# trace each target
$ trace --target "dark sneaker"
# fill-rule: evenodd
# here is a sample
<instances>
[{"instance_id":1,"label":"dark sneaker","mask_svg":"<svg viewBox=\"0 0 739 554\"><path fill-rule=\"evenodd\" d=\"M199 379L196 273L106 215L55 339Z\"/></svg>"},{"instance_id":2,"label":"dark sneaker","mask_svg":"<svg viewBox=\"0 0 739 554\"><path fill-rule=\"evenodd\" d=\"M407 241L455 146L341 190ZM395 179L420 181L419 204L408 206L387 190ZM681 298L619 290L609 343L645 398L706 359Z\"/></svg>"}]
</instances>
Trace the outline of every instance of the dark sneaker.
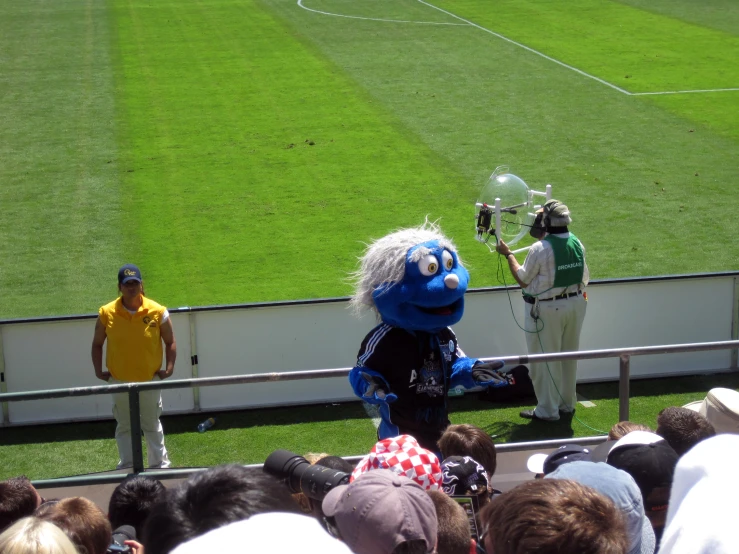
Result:
<instances>
[{"instance_id":1,"label":"dark sneaker","mask_svg":"<svg viewBox=\"0 0 739 554\"><path fill-rule=\"evenodd\" d=\"M551 422L559 420L559 417L555 418L542 418L536 415L534 409L530 410L524 410L519 413L520 417L527 419Z\"/></svg>"}]
</instances>

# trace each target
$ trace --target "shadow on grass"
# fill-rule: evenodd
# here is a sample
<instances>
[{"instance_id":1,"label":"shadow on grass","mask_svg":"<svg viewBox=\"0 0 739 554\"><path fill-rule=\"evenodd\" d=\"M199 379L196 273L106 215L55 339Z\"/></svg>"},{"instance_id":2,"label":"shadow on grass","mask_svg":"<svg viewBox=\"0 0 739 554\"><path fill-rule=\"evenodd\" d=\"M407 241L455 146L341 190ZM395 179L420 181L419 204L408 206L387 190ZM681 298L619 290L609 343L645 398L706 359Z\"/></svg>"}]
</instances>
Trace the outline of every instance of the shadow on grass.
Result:
<instances>
[{"instance_id":1,"label":"shadow on grass","mask_svg":"<svg viewBox=\"0 0 739 554\"><path fill-rule=\"evenodd\" d=\"M217 430L242 429L264 426L281 426L342 420L367 420L367 415L359 402L314 405L231 411L205 411L195 414L161 416L166 436L196 432L199 423L210 417L215 417ZM103 422L86 422L64 423L4 428L0 433L0 446L9 445L62 442L85 440L110 439L114 437L115 421Z\"/></svg>"},{"instance_id":2,"label":"shadow on grass","mask_svg":"<svg viewBox=\"0 0 739 554\"><path fill-rule=\"evenodd\" d=\"M316 405L233 411L206 411L196 414L162 416L162 420L166 435L193 433L200 422L209 417L215 417L217 430L244 429L263 426L283 426L345 420L367 420L367 415L359 402L348 402ZM110 439L114 436L115 421L99 422L82 422L6 428L0 432L0 445L9 445L62 442L81 440ZM631 381L631 398L688 393L695 393L697 399L702 398L709 389L716 387L739 388L739 372L709 375L637 380ZM490 434L506 442L516 442L550 438L568 438L574 436L571 419L562 418L558 422L520 421L495 421L487 425L479 425ZM517 418L516 410L533 407L534 399L513 403L493 403L479 399L475 394L449 399L449 412L490 412L492 419L499 411L516 408L512 417ZM587 384L578 386L578 392L588 399L618 399L618 382Z\"/></svg>"},{"instance_id":3,"label":"shadow on grass","mask_svg":"<svg viewBox=\"0 0 739 554\"><path fill-rule=\"evenodd\" d=\"M739 385L739 372L708 375L654 379L642 379L632 380L630 384L630 398L658 396L675 394L696 393L696 399L702 399L710 389L718 387L737 389ZM617 399L619 387L618 382L608 382L604 383L593 383L578 386L578 392L588 399Z\"/></svg>"}]
</instances>

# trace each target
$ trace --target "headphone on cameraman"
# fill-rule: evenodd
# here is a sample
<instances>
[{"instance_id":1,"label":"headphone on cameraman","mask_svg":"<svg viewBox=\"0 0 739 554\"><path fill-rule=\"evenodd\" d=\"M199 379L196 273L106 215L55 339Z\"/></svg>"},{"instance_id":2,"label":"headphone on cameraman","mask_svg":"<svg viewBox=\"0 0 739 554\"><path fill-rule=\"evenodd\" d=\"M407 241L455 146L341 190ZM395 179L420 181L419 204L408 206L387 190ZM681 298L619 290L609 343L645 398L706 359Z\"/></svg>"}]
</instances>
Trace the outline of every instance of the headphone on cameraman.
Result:
<instances>
[{"instance_id":1,"label":"headphone on cameraman","mask_svg":"<svg viewBox=\"0 0 739 554\"><path fill-rule=\"evenodd\" d=\"M553 199L546 202L543 207L542 218L542 224L544 228L550 227L551 225L550 217L552 212L562 204L558 201Z\"/></svg>"}]
</instances>

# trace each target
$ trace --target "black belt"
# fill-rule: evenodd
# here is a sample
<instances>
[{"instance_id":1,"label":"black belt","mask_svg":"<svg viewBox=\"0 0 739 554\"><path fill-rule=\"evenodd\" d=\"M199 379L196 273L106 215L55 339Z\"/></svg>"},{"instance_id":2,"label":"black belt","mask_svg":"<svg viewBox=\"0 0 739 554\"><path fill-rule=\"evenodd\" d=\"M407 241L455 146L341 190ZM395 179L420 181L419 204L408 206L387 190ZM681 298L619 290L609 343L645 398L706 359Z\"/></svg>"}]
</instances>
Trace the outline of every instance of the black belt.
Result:
<instances>
[{"instance_id":1,"label":"black belt","mask_svg":"<svg viewBox=\"0 0 739 554\"><path fill-rule=\"evenodd\" d=\"M564 299L580 295L582 294L582 291L575 292L564 294L564 293L551 298L539 299L540 302L545 301L550 301L555 300ZM535 304L535 297L527 295L524 295L523 298L526 303L531 304Z\"/></svg>"}]
</instances>

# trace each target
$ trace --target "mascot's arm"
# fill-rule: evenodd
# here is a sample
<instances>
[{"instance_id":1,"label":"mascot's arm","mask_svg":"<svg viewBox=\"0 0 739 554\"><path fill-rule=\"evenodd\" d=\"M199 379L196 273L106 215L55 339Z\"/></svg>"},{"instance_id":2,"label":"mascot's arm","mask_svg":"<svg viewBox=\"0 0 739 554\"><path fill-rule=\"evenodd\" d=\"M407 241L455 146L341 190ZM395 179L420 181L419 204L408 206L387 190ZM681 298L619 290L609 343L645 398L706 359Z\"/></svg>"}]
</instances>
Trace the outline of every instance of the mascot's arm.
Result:
<instances>
[{"instance_id":1,"label":"mascot's arm","mask_svg":"<svg viewBox=\"0 0 739 554\"><path fill-rule=\"evenodd\" d=\"M349 380L356 396L368 403L372 404L391 403L397 400L397 396L389 391L389 385L383 376L378 372L372 370L364 366L356 366L350 371Z\"/></svg>"},{"instance_id":2,"label":"mascot's arm","mask_svg":"<svg viewBox=\"0 0 739 554\"><path fill-rule=\"evenodd\" d=\"M460 385L467 389L470 389L478 386L493 387L508 386L508 380L497 371L504 366L504 362L496 361L486 362L478 359L466 357L460 357L454 362L450 379L450 389Z\"/></svg>"}]
</instances>

